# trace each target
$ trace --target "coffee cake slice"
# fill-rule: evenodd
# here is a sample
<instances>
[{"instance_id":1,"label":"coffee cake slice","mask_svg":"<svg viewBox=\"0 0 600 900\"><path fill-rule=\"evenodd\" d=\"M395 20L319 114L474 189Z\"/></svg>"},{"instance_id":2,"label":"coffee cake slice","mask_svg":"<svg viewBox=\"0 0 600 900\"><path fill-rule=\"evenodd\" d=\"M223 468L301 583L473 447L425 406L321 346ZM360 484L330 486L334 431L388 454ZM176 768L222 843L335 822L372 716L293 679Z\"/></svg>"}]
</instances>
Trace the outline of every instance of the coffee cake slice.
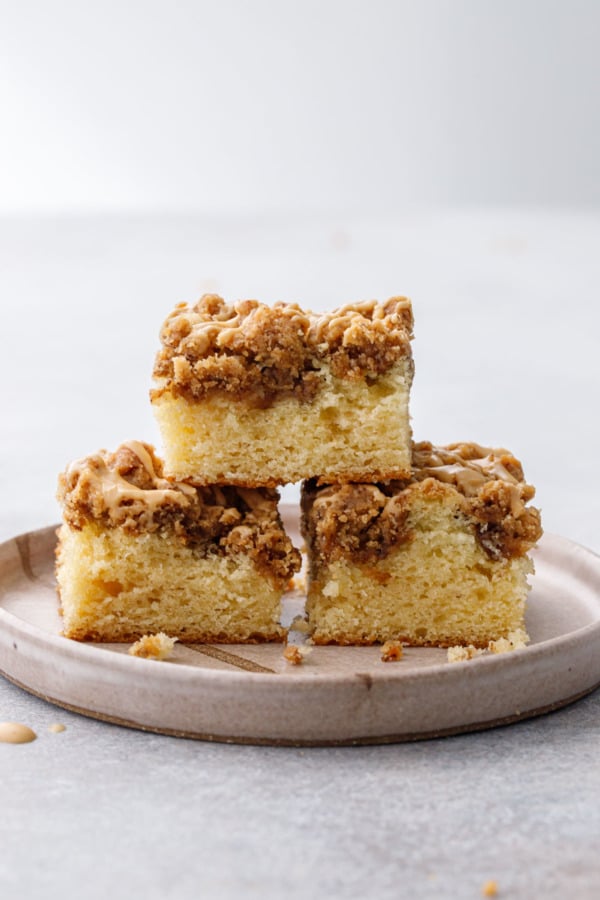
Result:
<instances>
[{"instance_id":1,"label":"coffee cake slice","mask_svg":"<svg viewBox=\"0 0 600 900\"><path fill-rule=\"evenodd\" d=\"M410 301L396 296L385 303L370 301L348 305L323 316L304 311L296 305L276 304L273 308L251 299L229 306L219 296L205 295L194 305L180 304L168 317L161 331L162 348L156 359L151 399L162 437L167 476L200 484L210 483L273 486L316 476L327 482L397 478L409 474L411 436L408 407L413 368L410 344L413 320Z\"/></svg>"},{"instance_id":2,"label":"coffee cake slice","mask_svg":"<svg viewBox=\"0 0 600 900\"><path fill-rule=\"evenodd\" d=\"M115 453L102 452L71 464L60 477L58 497L63 506L64 522L59 531L56 568L65 636L79 640L132 642L149 633L162 632L187 642L251 642L284 640L285 632L279 623L280 601L290 579L300 566L300 554L292 546L279 517L276 490L210 486L196 487L165 480L161 462L150 445L132 441L122 445Z\"/></svg>"},{"instance_id":3,"label":"coffee cake slice","mask_svg":"<svg viewBox=\"0 0 600 900\"><path fill-rule=\"evenodd\" d=\"M534 571L528 553L541 535L540 512L526 503L535 495L533 487L525 483L520 463L507 451L466 443L437 448L423 442L414 447L411 479L386 483L321 486L312 481L302 486L302 528L308 551L308 617L314 643L365 644L397 640L414 645L449 647L460 643L483 647L524 627L525 600L528 590L527 576Z\"/></svg>"}]
</instances>

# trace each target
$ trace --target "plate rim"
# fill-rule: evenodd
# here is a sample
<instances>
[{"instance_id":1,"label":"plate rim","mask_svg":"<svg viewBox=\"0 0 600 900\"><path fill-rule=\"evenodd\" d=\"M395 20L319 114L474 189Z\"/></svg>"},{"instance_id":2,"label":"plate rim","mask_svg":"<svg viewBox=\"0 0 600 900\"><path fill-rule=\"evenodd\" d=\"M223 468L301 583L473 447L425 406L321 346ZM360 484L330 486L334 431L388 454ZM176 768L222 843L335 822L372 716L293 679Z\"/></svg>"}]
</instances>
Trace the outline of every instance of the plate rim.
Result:
<instances>
[{"instance_id":1,"label":"plate rim","mask_svg":"<svg viewBox=\"0 0 600 900\"><path fill-rule=\"evenodd\" d=\"M18 687L53 704L91 718L154 733L221 742L277 746L351 746L432 739L508 725L563 708L599 688L600 658L596 650L600 635L600 555L560 535L548 535L536 552L549 566L543 577L554 610L561 597L560 582L553 593L552 571L564 574L567 596L583 595L575 621L588 620L584 626L572 628L568 616L557 619L558 634L510 653L477 657L465 664L450 664L438 648L439 661L409 666L374 666L375 654L353 661L343 672L285 666L282 659L268 672L236 668L215 668L191 665L178 659L157 669L154 661L133 657L109 644L75 641L58 634L57 623L38 625L35 620L36 601L50 603L54 587L47 575L55 544L57 526L51 525L10 538L0 545L4 570L0 580L0 673ZM44 592L32 597L32 621L4 608L2 597L5 587L24 595L43 586ZM200 645L181 641L184 648L224 647L245 663L244 646L260 650L261 645ZM130 692L112 689L129 685L137 696L135 707L127 700ZM323 717L323 703L335 703L337 714ZM328 649L341 653L354 648L333 646ZM283 648L281 642L261 646Z\"/></svg>"},{"instance_id":2,"label":"plate rim","mask_svg":"<svg viewBox=\"0 0 600 900\"><path fill-rule=\"evenodd\" d=\"M463 671L467 662L470 670L486 667L490 669L512 666L517 660L560 650L565 643L586 641L594 630L600 632L600 593L598 597L598 620L584 626L507 653L480 656L473 659L450 664L445 661L406 671L395 667L368 674L374 681L403 680L408 681L417 679L421 682L439 675L441 671ZM156 661L107 651L106 660L97 651L109 646L114 646L115 642L76 641L58 633L47 631L7 611L2 604L2 581L0 577L0 625L8 625L42 645L50 644L70 655L99 661L100 666L106 665L126 669L132 665L145 667L155 665ZM290 676L279 672L259 672L231 669L212 669L192 666L179 660L175 665L165 666L163 677L174 678L184 673L191 679L220 679L224 676L245 683L275 678L292 684ZM600 554L564 536L546 531L534 551L537 556L544 552L543 542L556 543L565 553L574 549L586 559L590 558L600 574ZM294 671L293 682L310 684L348 682L349 673L308 672L299 667L300 671ZM16 535L0 543L0 550L8 544L15 543L20 557L19 541L35 536L45 536L59 528L56 523ZM226 647L261 647L261 644L222 644L210 642L205 646ZM284 643L272 642L264 646L285 646ZM326 645L343 651L344 646ZM350 674L354 678L362 673L356 671ZM186 641L181 641L182 646L187 646ZM123 642L122 647L132 642Z\"/></svg>"}]
</instances>

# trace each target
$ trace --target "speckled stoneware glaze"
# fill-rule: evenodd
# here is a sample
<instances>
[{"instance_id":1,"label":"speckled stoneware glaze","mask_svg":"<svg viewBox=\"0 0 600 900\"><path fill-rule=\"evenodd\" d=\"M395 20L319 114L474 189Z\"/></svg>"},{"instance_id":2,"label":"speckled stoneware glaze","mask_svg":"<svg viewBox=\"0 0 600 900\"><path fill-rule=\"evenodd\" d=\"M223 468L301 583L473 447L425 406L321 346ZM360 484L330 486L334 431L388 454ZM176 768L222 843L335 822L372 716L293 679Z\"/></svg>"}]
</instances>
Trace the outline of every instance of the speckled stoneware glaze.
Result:
<instances>
[{"instance_id":1,"label":"speckled stoneware glaze","mask_svg":"<svg viewBox=\"0 0 600 900\"><path fill-rule=\"evenodd\" d=\"M79 643L62 637L53 571L56 539L54 527L22 535L0 545L0 670L8 679L54 704L110 722L168 734L210 740L255 743L309 745L378 743L435 737L505 724L557 709L593 690L600 682L600 557L564 538L546 534L534 553L536 571L526 621L532 644L522 650L450 664L444 649L406 648L401 661L382 663L378 647L315 647L302 665L294 666L284 660L282 644L213 646L177 644L170 660L161 663L128 656L128 645ZM299 610L302 598L291 596L286 603L287 622ZM294 532L295 510L284 509L285 524Z\"/></svg>"}]
</instances>

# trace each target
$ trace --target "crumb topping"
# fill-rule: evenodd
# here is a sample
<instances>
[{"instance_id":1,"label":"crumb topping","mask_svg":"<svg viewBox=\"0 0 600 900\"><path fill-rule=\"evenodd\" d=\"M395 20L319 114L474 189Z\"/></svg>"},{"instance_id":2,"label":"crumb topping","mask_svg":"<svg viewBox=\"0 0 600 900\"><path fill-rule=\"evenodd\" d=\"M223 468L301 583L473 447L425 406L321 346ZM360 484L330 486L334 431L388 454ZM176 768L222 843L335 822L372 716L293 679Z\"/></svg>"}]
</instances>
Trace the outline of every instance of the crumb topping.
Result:
<instances>
[{"instance_id":1,"label":"crumb topping","mask_svg":"<svg viewBox=\"0 0 600 900\"><path fill-rule=\"evenodd\" d=\"M480 447L476 444L453 444L446 447L437 447L425 442L414 446L412 475L410 479L378 484L351 484L319 487L313 479L305 483L302 496L304 534L317 543L321 555L332 561L343 557L363 564L386 557L392 549L412 539L409 513L415 494L440 497L456 504L460 512L472 523L477 539L487 555L494 559L522 557L534 546L542 533L539 509L525 505L535 494L534 487L525 483L521 465L507 450Z\"/></svg>"},{"instance_id":2,"label":"crumb topping","mask_svg":"<svg viewBox=\"0 0 600 900\"><path fill-rule=\"evenodd\" d=\"M171 534L202 556L238 552L246 554L270 576L285 583L300 569L301 555L293 547L281 524L277 508L278 494L276 490L265 488L249 489L230 486L196 486L168 481L164 478L162 464L149 444L133 441L121 445L114 454L104 450L71 464L60 476L57 497L63 508L64 521L76 531L93 522L108 528L118 527L129 533L160 532Z\"/></svg>"},{"instance_id":3,"label":"crumb topping","mask_svg":"<svg viewBox=\"0 0 600 900\"><path fill-rule=\"evenodd\" d=\"M401 358L411 356L410 341L413 331L413 319L410 301L402 297L395 297L382 304L372 300L347 305L327 314L313 317L309 334L309 339L323 356L329 357L333 374L341 378L357 378L382 374L387 371Z\"/></svg>"},{"instance_id":4,"label":"crumb topping","mask_svg":"<svg viewBox=\"0 0 600 900\"><path fill-rule=\"evenodd\" d=\"M430 442L420 442L413 447L413 478L419 482L431 477L438 481L453 485L464 498L463 509L474 521L478 540L491 558L509 558L523 556L536 544L542 533L540 512L537 508L525 506L535 495L535 488L525 482L521 464L507 449L483 447L475 443L457 443L435 448Z\"/></svg>"},{"instance_id":5,"label":"crumb topping","mask_svg":"<svg viewBox=\"0 0 600 900\"><path fill-rule=\"evenodd\" d=\"M271 307L254 300L245 300L229 306L218 295L204 295L195 305L179 304L167 318L160 332L162 347L155 360L154 376L160 386L151 392L152 400L158 399L166 392L195 401L217 392L236 398L243 397L257 407L267 407L282 397L294 396L301 402L310 402L323 384L322 361L329 358L333 374L341 378L375 377L387 371L402 357L411 359L412 313L410 302L404 298L392 298L383 305L373 301L347 305L323 316L304 311L296 304L278 303Z\"/></svg>"},{"instance_id":6,"label":"crumb topping","mask_svg":"<svg viewBox=\"0 0 600 900\"><path fill-rule=\"evenodd\" d=\"M466 496L475 496L484 484L491 481L502 481L509 485L518 485L524 481L523 469L520 463L508 450L487 448L475 443L456 443L445 446L435 446L428 442L415 443L413 450L414 477L420 480L430 476L447 483L452 484ZM526 486L531 494L525 499L530 499L534 494L533 488Z\"/></svg>"},{"instance_id":7,"label":"crumb topping","mask_svg":"<svg viewBox=\"0 0 600 900\"><path fill-rule=\"evenodd\" d=\"M403 491L390 495L390 485L360 484L333 485L319 488L314 479L304 483L302 495L303 527L305 537L310 533L318 545L320 554L333 561L342 558L350 558L360 563L365 563L387 556L391 549L410 539L410 532L406 526L409 509L408 495Z\"/></svg>"}]
</instances>

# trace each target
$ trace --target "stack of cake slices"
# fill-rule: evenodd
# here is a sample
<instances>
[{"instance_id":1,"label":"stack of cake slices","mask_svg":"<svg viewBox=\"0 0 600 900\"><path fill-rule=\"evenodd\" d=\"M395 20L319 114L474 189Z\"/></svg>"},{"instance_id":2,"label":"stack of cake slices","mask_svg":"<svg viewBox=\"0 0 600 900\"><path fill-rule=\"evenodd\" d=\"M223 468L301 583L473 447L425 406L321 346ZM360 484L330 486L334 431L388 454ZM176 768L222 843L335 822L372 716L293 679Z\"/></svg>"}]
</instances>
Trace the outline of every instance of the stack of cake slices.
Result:
<instances>
[{"instance_id":1,"label":"stack of cake slices","mask_svg":"<svg viewBox=\"0 0 600 900\"><path fill-rule=\"evenodd\" d=\"M421 646L487 645L522 630L531 562L528 553L541 535L539 510L527 505L535 490L525 482L521 465L508 451L465 442L442 447L412 441L408 404L413 375L411 303L403 297L347 305L319 316L292 304L265 305L251 299L230 306L216 295L205 295L194 305L179 304L163 324L151 398L165 449L162 461L149 444L133 441L72 463L58 480L64 520L57 549L57 577L66 636L80 640L132 641L147 633L162 632L185 641L230 643L286 640L280 621L281 599L302 562L279 517L277 486L301 481L302 531L307 555L307 618L313 643L368 644L393 640Z\"/></svg>"}]
</instances>

